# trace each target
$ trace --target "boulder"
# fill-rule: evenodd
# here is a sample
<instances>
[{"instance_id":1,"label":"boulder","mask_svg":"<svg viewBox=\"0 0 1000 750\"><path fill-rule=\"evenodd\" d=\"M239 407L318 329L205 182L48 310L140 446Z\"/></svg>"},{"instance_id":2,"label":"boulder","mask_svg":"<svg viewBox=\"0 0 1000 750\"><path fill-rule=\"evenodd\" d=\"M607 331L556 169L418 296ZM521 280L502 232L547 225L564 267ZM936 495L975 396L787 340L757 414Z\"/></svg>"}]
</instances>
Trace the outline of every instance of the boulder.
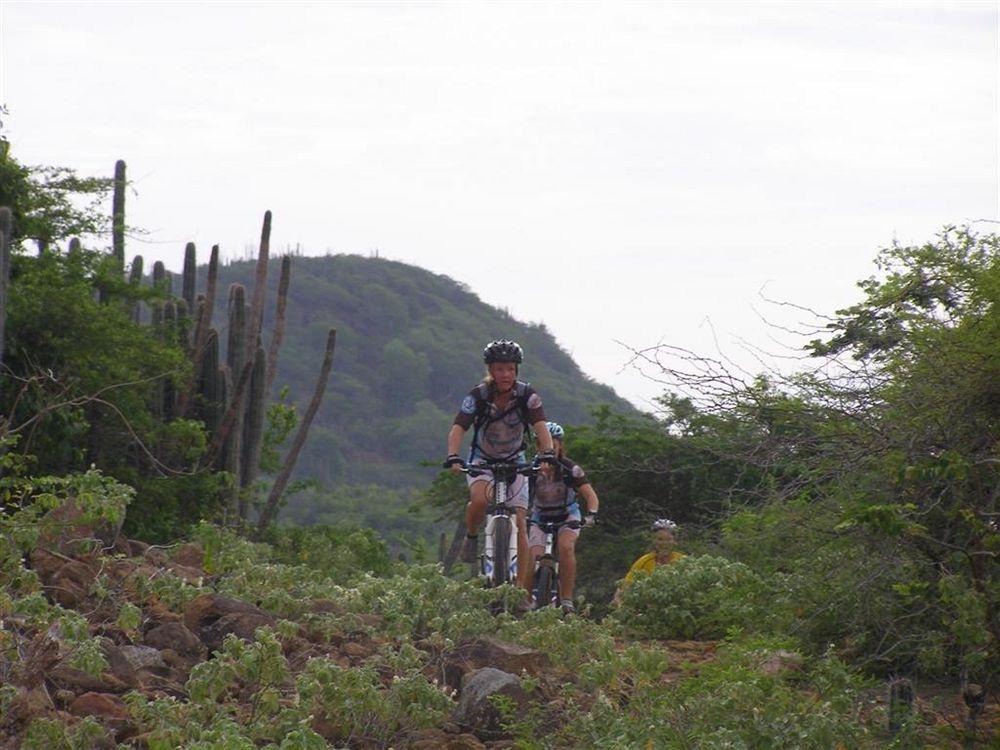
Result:
<instances>
[{"instance_id":1,"label":"boulder","mask_svg":"<svg viewBox=\"0 0 1000 750\"><path fill-rule=\"evenodd\" d=\"M156 673L164 673L170 670L157 649L149 646L139 645L128 645L120 647L121 653L135 671L146 670Z\"/></svg>"},{"instance_id":2,"label":"boulder","mask_svg":"<svg viewBox=\"0 0 1000 750\"><path fill-rule=\"evenodd\" d=\"M209 625L199 629L198 633L201 640L209 651L216 651L220 649L226 636L231 633L242 639L252 642L255 638L255 632L258 627L273 626L275 622L274 618L262 612L235 612L221 617Z\"/></svg>"},{"instance_id":3,"label":"boulder","mask_svg":"<svg viewBox=\"0 0 1000 750\"><path fill-rule=\"evenodd\" d=\"M57 689L63 689L70 690L76 694L87 692L118 693L125 692L130 686L108 670L99 676L94 676L60 662L47 675L48 681Z\"/></svg>"},{"instance_id":4,"label":"boulder","mask_svg":"<svg viewBox=\"0 0 1000 750\"><path fill-rule=\"evenodd\" d=\"M454 689L460 688L464 676L475 670L485 667L493 667L517 675L526 672L530 675L536 676L546 671L551 665L549 658L540 652L517 644L512 644L492 638L476 638L459 643L443 655L442 674L444 683Z\"/></svg>"},{"instance_id":5,"label":"boulder","mask_svg":"<svg viewBox=\"0 0 1000 750\"><path fill-rule=\"evenodd\" d=\"M75 558L40 548L32 552L30 558L31 567L39 577L45 592L51 600L67 608L77 608L85 602L97 577L97 568L87 558Z\"/></svg>"},{"instance_id":6,"label":"boulder","mask_svg":"<svg viewBox=\"0 0 1000 750\"><path fill-rule=\"evenodd\" d=\"M143 638L143 642L154 649L161 650L169 649L181 656L202 660L206 655L206 648L199 638L181 622L168 622L156 626L147 632Z\"/></svg>"},{"instance_id":7,"label":"boulder","mask_svg":"<svg viewBox=\"0 0 1000 750\"><path fill-rule=\"evenodd\" d=\"M486 667L467 674L463 681L459 702L454 714L455 720L460 724L468 727L479 736L486 739L495 739L503 733L501 722L502 717L493 700L493 696L503 695L513 700L517 704L516 712L521 713L532 699L521 686L520 679L515 675L490 667Z\"/></svg>"},{"instance_id":8,"label":"boulder","mask_svg":"<svg viewBox=\"0 0 1000 750\"><path fill-rule=\"evenodd\" d=\"M194 598L184 607L184 624L193 632L198 634L199 629L210 625L224 616L239 613L249 613L272 619L270 615L254 605L238 600L226 598L216 594L205 594Z\"/></svg>"},{"instance_id":9,"label":"boulder","mask_svg":"<svg viewBox=\"0 0 1000 750\"><path fill-rule=\"evenodd\" d=\"M11 683L30 689L40 686L49 670L60 661L60 650L58 640L52 637L47 633L37 633L29 643L20 661L16 663L11 678Z\"/></svg>"},{"instance_id":10,"label":"boulder","mask_svg":"<svg viewBox=\"0 0 1000 750\"><path fill-rule=\"evenodd\" d=\"M340 648L341 653L353 659L363 659L372 655L376 651L372 646L356 641L349 641L342 644Z\"/></svg>"},{"instance_id":11,"label":"boulder","mask_svg":"<svg viewBox=\"0 0 1000 750\"><path fill-rule=\"evenodd\" d=\"M174 562L187 568L198 570L200 575L204 574L203 570L204 566L204 552L199 544L191 543L186 543L174 550L171 556Z\"/></svg>"},{"instance_id":12,"label":"boulder","mask_svg":"<svg viewBox=\"0 0 1000 750\"><path fill-rule=\"evenodd\" d=\"M75 699L69 706L68 712L76 716L91 716L104 721L126 721L129 715L126 706L119 697L107 693L87 692Z\"/></svg>"}]
</instances>

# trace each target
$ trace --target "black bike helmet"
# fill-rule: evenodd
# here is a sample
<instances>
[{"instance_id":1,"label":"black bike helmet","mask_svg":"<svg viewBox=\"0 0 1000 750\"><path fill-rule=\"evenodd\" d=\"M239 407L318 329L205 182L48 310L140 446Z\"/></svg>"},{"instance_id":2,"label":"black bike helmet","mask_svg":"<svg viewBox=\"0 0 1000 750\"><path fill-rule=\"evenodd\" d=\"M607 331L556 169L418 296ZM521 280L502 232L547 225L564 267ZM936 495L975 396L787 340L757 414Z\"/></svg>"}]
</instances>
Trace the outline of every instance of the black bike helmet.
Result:
<instances>
[{"instance_id":1,"label":"black bike helmet","mask_svg":"<svg viewBox=\"0 0 1000 750\"><path fill-rule=\"evenodd\" d=\"M483 355L483 359L486 364L501 362L521 364L523 357L523 351L519 344L511 340L502 339L491 342L484 348Z\"/></svg>"}]
</instances>

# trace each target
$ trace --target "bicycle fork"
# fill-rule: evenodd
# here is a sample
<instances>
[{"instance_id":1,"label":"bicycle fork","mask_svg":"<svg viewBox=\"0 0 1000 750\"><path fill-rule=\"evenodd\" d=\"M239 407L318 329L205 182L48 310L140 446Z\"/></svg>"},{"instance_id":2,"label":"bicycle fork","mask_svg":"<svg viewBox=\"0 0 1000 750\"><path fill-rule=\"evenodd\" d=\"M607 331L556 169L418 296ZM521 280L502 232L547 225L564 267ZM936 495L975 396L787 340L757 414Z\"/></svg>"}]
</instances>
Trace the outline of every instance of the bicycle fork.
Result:
<instances>
[{"instance_id":1,"label":"bicycle fork","mask_svg":"<svg viewBox=\"0 0 1000 750\"><path fill-rule=\"evenodd\" d=\"M485 528L484 551L482 559L482 573L490 582L516 582L518 560L517 559L517 537L518 531L516 523L510 515L490 515L487 520ZM495 575L495 561L498 557L495 545L495 529L498 519L505 519L509 528L507 558L508 563L506 575Z\"/></svg>"}]
</instances>

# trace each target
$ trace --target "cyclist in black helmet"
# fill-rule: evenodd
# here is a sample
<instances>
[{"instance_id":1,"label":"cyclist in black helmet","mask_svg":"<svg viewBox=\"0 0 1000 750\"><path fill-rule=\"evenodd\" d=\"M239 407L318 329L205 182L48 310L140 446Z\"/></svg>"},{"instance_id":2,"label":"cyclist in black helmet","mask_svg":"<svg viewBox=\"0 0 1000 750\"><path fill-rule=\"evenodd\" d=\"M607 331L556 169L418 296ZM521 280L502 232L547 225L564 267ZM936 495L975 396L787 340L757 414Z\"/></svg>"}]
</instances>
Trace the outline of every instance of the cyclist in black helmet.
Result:
<instances>
[{"instance_id":1,"label":"cyclist in black helmet","mask_svg":"<svg viewBox=\"0 0 1000 750\"><path fill-rule=\"evenodd\" d=\"M448 435L447 443L448 457L445 463L458 472L465 461L458 454L464 434L471 425L474 429L469 463L482 463L486 461L524 461L527 427L534 431L541 461L555 462L552 441L548 431L541 398L528 383L518 380L519 366L523 359L522 348L514 341L502 339L491 342L484 348L483 359L487 367L487 376L464 399ZM478 529L484 518L488 502L489 474L468 478L470 498L466 511L467 536L461 552L462 561L472 562L476 556ZM525 477L519 476L511 486L508 504L516 508L519 583L531 594L531 572L526 563L528 555L526 517L528 502L528 485Z\"/></svg>"}]
</instances>

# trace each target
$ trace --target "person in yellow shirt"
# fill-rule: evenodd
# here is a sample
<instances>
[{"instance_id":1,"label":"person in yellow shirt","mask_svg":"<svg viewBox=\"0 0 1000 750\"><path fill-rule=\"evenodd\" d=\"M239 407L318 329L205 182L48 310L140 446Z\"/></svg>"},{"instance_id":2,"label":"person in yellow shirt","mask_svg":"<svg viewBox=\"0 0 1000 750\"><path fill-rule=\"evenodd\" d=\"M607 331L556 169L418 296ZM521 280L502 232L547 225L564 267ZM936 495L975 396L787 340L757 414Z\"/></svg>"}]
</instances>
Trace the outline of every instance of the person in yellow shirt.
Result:
<instances>
[{"instance_id":1,"label":"person in yellow shirt","mask_svg":"<svg viewBox=\"0 0 1000 750\"><path fill-rule=\"evenodd\" d=\"M669 519L662 518L652 522L651 529L653 533L652 551L639 557L631 566L613 599L613 604L618 605L623 589L632 583L637 573L650 574L656 566L670 564L686 556L675 549L676 540L677 524Z\"/></svg>"}]
</instances>

